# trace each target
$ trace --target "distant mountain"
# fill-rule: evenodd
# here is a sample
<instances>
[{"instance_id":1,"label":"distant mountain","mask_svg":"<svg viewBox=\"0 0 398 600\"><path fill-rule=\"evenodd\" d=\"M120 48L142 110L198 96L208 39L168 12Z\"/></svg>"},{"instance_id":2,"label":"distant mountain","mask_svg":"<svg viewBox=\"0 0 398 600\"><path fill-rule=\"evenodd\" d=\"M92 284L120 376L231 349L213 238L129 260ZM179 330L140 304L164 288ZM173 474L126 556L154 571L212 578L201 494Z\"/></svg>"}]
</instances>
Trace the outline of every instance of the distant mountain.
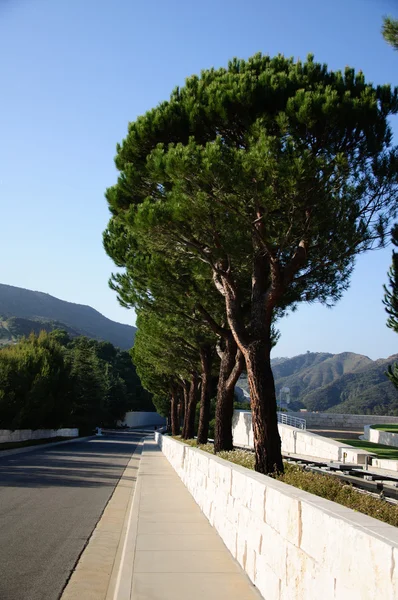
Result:
<instances>
[{"instance_id":1,"label":"distant mountain","mask_svg":"<svg viewBox=\"0 0 398 600\"><path fill-rule=\"evenodd\" d=\"M91 307L60 300L48 294L7 285L0 283L0 343L14 340L33 331L37 333L41 328L50 331L57 328L66 329L71 336L81 335L100 340L108 341L120 348L126 350L133 346L136 327L115 322L107 318Z\"/></svg>"},{"instance_id":2,"label":"distant mountain","mask_svg":"<svg viewBox=\"0 0 398 600\"><path fill-rule=\"evenodd\" d=\"M281 364L273 366L273 370L278 389L284 386L290 387L291 398L304 402L303 398L307 393L332 383L345 374L354 372L373 363L369 357L348 352L343 353L334 355L327 353L307 353L293 358Z\"/></svg>"},{"instance_id":3,"label":"distant mountain","mask_svg":"<svg viewBox=\"0 0 398 600\"><path fill-rule=\"evenodd\" d=\"M398 360L398 355L384 359L380 359L346 373L329 383L311 391L307 391L301 396L300 400L308 410L325 411L343 413L376 414L398 414L398 391L385 375L388 366Z\"/></svg>"},{"instance_id":4,"label":"distant mountain","mask_svg":"<svg viewBox=\"0 0 398 600\"><path fill-rule=\"evenodd\" d=\"M366 356L348 352L337 354L309 352L289 359L278 359L271 361L275 380L276 391L279 399L279 393L282 387L289 387L291 402L289 406L292 410L305 409L313 411L367 414L398 414L398 391L385 375L388 365L398 360L398 355L374 361ZM246 374L237 382L240 387L248 390Z\"/></svg>"}]
</instances>

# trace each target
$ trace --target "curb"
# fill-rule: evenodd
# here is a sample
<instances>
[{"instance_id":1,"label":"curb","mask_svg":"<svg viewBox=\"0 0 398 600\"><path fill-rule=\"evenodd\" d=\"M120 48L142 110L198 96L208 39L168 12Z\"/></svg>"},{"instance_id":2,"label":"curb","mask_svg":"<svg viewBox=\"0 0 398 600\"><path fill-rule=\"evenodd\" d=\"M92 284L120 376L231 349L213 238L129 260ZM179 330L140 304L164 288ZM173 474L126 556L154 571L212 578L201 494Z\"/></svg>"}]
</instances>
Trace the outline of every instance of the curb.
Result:
<instances>
[{"instance_id":1,"label":"curb","mask_svg":"<svg viewBox=\"0 0 398 600\"><path fill-rule=\"evenodd\" d=\"M131 505L128 512L125 537L116 578L116 583L113 590L109 589L105 600L131 600L133 574L138 526L138 518L141 496L142 478L140 477L141 465L140 461L135 488L131 500ZM142 445L141 456L145 451L145 442L153 438L149 436L145 436L141 441Z\"/></svg>"},{"instance_id":2,"label":"curb","mask_svg":"<svg viewBox=\"0 0 398 600\"><path fill-rule=\"evenodd\" d=\"M52 443L40 444L35 445L26 447L0 451L0 460L2 457L9 456L15 454L20 454L20 453L36 451L45 448L49 448L74 442L82 442L97 437L95 434L94 436L78 437L63 441L56 442Z\"/></svg>"},{"instance_id":3,"label":"curb","mask_svg":"<svg viewBox=\"0 0 398 600\"><path fill-rule=\"evenodd\" d=\"M141 480L140 476L141 465L141 461L138 469L136 483L133 490L127 510L121 538L121 542L124 535L123 545L119 545L118 552L116 557L109 587L105 600L130 600L131 596L131 592L136 541L138 525L138 516L141 492ZM145 444L145 438L140 439L140 455L143 455Z\"/></svg>"}]
</instances>

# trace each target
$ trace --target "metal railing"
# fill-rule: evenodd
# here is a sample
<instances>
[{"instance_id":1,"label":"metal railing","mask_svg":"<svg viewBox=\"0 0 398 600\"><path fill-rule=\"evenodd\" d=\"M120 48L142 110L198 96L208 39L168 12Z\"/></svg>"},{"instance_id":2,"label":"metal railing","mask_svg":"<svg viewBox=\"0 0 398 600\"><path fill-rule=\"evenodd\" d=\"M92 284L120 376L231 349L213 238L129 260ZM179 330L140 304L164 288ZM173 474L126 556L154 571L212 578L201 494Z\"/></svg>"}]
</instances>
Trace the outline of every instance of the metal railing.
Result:
<instances>
[{"instance_id":1,"label":"metal railing","mask_svg":"<svg viewBox=\"0 0 398 600\"><path fill-rule=\"evenodd\" d=\"M292 416L287 413L281 412L277 412L277 416L278 422L279 423L291 426L299 429L306 430L306 420L304 419Z\"/></svg>"}]
</instances>

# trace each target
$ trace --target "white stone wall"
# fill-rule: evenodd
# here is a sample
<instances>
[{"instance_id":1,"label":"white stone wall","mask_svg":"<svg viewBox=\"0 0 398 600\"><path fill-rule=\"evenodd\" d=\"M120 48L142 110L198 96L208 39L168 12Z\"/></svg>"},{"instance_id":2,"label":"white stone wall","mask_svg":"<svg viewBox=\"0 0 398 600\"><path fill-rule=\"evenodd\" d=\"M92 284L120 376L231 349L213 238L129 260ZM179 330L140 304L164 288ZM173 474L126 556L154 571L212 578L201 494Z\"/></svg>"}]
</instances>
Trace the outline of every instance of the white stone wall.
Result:
<instances>
[{"instance_id":1,"label":"white stone wall","mask_svg":"<svg viewBox=\"0 0 398 600\"><path fill-rule=\"evenodd\" d=\"M388 459L386 459L372 458L371 465L372 468L375 467L391 471L398 471L398 460Z\"/></svg>"},{"instance_id":2,"label":"white stone wall","mask_svg":"<svg viewBox=\"0 0 398 600\"><path fill-rule=\"evenodd\" d=\"M381 444L394 447L398 447L398 434L387 432L372 428L370 424L364 427L364 439L374 443Z\"/></svg>"},{"instance_id":3,"label":"white stone wall","mask_svg":"<svg viewBox=\"0 0 398 600\"><path fill-rule=\"evenodd\" d=\"M340 429L351 430L362 429L365 425L372 424L383 424L387 423L398 424L398 416L362 415L340 414L324 413L302 412L289 412L289 415L305 419L307 423L307 429L310 428Z\"/></svg>"},{"instance_id":4,"label":"white stone wall","mask_svg":"<svg viewBox=\"0 0 398 600\"><path fill-rule=\"evenodd\" d=\"M157 442L205 515L216 529L233 556L240 564L266 600L369 600L398 598L398 534L396 528L346 508L228 462L156 433Z\"/></svg>"},{"instance_id":5,"label":"white stone wall","mask_svg":"<svg viewBox=\"0 0 398 600\"><path fill-rule=\"evenodd\" d=\"M0 443L17 442L42 439L46 439L56 437L77 437L80 431L76 428L62 428L64 429L52 430L47 429L29 430L0 430Z\"/></svg>"},{"instance_id":6,"label":"white stone wall","mask_svg":"<svg viewBox=\"0 0 398 600\"><path fill-rule=\"evenodd\" d=\"M279 424L278 426L282 444L282 452L285 454L295 454L314 458L358 464L365 464L366 457L371 458L372 454L364 450L354 448L331 439L304 430L300 430L287 425ZM235 446L240 446L249 448L253 448L252 414L248 411L238 411L234 411L233 424L233 442Z\"/></svg>"},{"instance_id":7,"label":"white stone wall","mask_svg":"<svg viewBox=\"0 0 398 600\"><path fill-rule=\"evenodd\" d=\"M118 423L122 425L126 425L129 427L155 426L161 426L166 424L166 419L157 413L155 412L133 411L127 412L123 421Z\"/></svg>"}]
</instances>

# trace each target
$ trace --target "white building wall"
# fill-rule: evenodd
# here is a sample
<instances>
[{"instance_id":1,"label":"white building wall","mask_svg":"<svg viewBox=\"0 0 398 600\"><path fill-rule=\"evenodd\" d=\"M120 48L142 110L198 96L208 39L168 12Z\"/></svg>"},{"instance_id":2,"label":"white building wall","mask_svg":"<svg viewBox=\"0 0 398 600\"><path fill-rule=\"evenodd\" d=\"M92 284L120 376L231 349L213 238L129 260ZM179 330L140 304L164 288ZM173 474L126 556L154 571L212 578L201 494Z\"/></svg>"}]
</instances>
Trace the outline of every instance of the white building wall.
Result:
<instances>
[{"instance_id":1,"label":"white building wall","mask_svg":"<svg viewBox=\"0 0 398 600\"><path fill-rule=\"evenodd\" d=\"M365 450L352 448L353 447L319 435L303 430L297 429L287 425L278 424L279 431L282 443L282 452L285 454L296 454L313 458L319 458L327 460L348 462L358 464L365 464L365 458L373 455ZM233 420L233 442L235 446L253 448L252 414L248 411L241 411L235 410Z\"/></svg>"},{"instance_id":2,"label":"white building wall","mask_svg":"<svg viewBox=\"0 0 398 600\"><path fill-rule=\"evenodd\" d=\"M157 413L155 412L131 411L127 412L123 421L119 422L120 425L126 425L129 427L155 426L161 426L166 425L166 419Z\"/></svg>"}]
</instances>

